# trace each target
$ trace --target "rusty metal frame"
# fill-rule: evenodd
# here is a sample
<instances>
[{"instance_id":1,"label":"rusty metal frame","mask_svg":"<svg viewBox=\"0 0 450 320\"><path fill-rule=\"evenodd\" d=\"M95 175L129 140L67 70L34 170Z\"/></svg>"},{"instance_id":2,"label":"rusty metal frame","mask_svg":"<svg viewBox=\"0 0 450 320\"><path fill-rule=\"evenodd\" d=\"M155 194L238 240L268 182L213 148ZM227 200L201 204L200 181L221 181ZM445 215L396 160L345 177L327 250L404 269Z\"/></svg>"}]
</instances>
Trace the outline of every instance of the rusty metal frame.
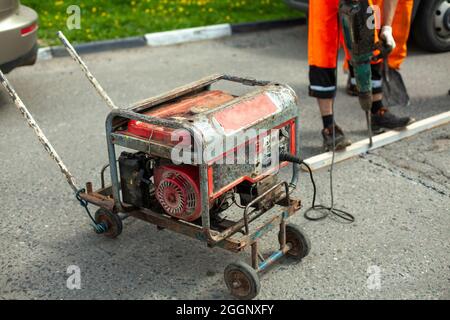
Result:
<instances>
[{"instance_id":1,"label":"rusty metal frame","mask_svg":"<svg viewBox=\"0 0 450 320\"><path fill-rule=\"evenodd\" d=\"M276 84L272 82L256 80L251 78L238 77L229 75L221 74L215 74L210 76L209 76L192 83L180 87L163 94L141 101L129 107L128 106L128 110L139 113L156 106L169 101L173 99L179 98L183 96L201 91L209 88L212 84L216 83L221 80L239 83L243 84L247 86L266 86L272 84Z\"/></svg>"},{"instance_id":2,"label":"rusty metal frame","mask_svg":"<svg viewBox=\"0 0 450 320\"><path fill-rule=\"evenodd\" d=\"M244 211L244 217L230 227L221 232L209 229L209 234L214 240L210 241L204 231L203 227L199 225L181 220L175 219L171 216L143 208L128 210L127 215L155 225L160 229L167 229L207 243L211 247L219 247L234 252L240 252L250 245L254 249L257 245L258 240L274 228L280 225L280 231L284 234L285 228L285 221L297 211L300 209L300 202L289 200L289 193L285 193L280 199L274 199L274 202L287 204L280 214L275 215L270 219L257 227L251 232L249 230L249 224L258 219L271 208L263 209L253 216L248 215L248 210L253 206L282 186L288 191L288 183L282 182L270 189L247 205ZM115 207L115 202L112 196L112 187L107 187L94 192L91 189L91 183L87 183L86 192L80 195L82 199L94 205L108 210L113 211ZM242 232L243 236L237 237L233 237L237 232ZM281 251L285 246L285 241L281 245ZM245 228L245 232L241 231Z\"/></svg>"},{"instance_id":3,"label":"rusty metal frame","mask_svg":"<svg viewBox=\"0 0 450 320\"><path fill-rule=\"evenodd\" d=\"M139 151L148 152L151 148L151 154L170 159L172 147L159 144L152 141L136 138L121 134L116 130L129 120L135 120L172 129L183 129L190 133L196 143L204 140L200 131L183 121L165 119L149 116L141 113L174 99L209 89L212 84L221 80L237 82L246 85L264 87L238 99L247 99L266 90L271 86L280 86L269 82L223 75L213 75L154 98L142 101L126 109L115 109L111 111L106 120L106 131L109 160L109 164L112 186L105 188L103 174L102 175L102 189L96 192L85 193L80 196L88 202L116 213L125 213L129 216L154 224L160 229L167 229L207 243L208 247L220 247L233 252L239 252L250 246L252 250L252 266L260 273L288 252L290 248L286 243L285 237L286 220L300 209L300 201L290 201L288 182L279 183L251 202L245 209L243 213L243 218L221 231L213 230L211 224L208 199L209 195L208 176L208 165L205 161L198 164L200 177L200 189L202 205L201 225L191 223L175 219L167 215L147 209L138 209L121 202L121 197L115 145ZM265 214L270 208L250 212L251 207L273 193L280 188L284 188L284 199L274 199L274 205L284 200L284 210L250 232L249 226ZM278 225L280 229L281 239L280 249L264 260L258 252L258 240ZM299 119L295 111L291 110L284 113L277 121L285 122L294 118L297 136L295 138L297 156L299 152ZM298 167L294 164L291 185L297 184ZM225 108L236 101L220 106L218 110ZM200 143L195 150L203 150ZM238 232L244 235L240 237L235 236ZM193 152L193 159L198 156ZM102 172L108 167L104 166Z\"/></svg>"}]
</instances>

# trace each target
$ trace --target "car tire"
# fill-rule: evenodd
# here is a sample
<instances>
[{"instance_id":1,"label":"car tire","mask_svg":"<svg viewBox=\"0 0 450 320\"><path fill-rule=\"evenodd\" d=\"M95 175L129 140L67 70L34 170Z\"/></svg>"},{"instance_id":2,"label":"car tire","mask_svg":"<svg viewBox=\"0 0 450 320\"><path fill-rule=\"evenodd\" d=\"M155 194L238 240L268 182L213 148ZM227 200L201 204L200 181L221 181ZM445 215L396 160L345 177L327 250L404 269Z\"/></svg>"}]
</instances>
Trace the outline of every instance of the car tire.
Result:
<instances>
[{"instance_id":1,"label":"car tire","mask_svg":"<svg viewBox=\"0 0 450 320\"><path fill-rule=\"evenodd\" d=\"M448 25L443 28L449 28L448 23L450 16L450 0L427 0L421 2L413 27L413 34L415 42L423 49L434 52L441 52L450 51L450 30L444 29L444 33L437 25L440 18ZM441 8L445 8L445 12L440 11Z\"/></svg>"}]
</instances>

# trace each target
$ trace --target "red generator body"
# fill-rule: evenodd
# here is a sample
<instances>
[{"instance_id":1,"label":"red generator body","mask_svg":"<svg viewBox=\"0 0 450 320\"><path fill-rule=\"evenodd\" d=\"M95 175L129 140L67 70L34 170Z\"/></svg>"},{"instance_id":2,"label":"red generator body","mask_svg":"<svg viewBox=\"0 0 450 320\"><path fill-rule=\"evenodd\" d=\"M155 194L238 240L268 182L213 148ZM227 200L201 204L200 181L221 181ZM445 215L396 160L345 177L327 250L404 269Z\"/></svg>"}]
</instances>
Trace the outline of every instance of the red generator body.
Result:
<instances>
[{"instance_id":1,"label":"red generator body","mask_svg":"<svg viewBox=\"0 0 450 320\"><path fill-rule=\"evenodd\" d=\"M106 133L109 162L101 170L101 188L95 190L92 182L87 182L85 188L80 188L74 178L5 77L0 71L0 83L4 86L46 150L58 165L78 200L93 223L94 232L114 239L122 233L124 220L130 217L153 224L159 231L168 230L203 242L209 247L219 247L235 253L251 248L251 265L240 261L231 263L224 270L224 280L232 295L239 299L253 299L260 291L259 275L284 256L290 256L300 261L310 253L310 242L301 228L289 222L289 218L301 209L301 201L291 197L297 184L300 160L299 149L299 108L296 94L288 85L226 75L214 75L128 107L118 108L95 79L63 34L59 31L58 36L81 67L97 91L112 109L106 120ZM260 239L276 228L280 228L275 241L279 246L269 254L260 250ZM278 180L280 169L289 164L280 160L293 162L291 181ZM240 94L230 93L229 84L238 85ZM99 208L93 217L88 207L89 203ZM110 184L106 184L105 171L110 168ZM242 89L251 87L251 91L244 94ZM207 262L203 258L198 264Z\"/></svg>"},{"instance_id":2,"label":"red generator body","mask_svg":"<svg viewBox=\"0 0 450 320\"><path fill-rule=\"evenodd\" d=\"M309 241L299 227L287 223L289 218L301 209L301 202L291 198L292 188L297 183L298 165L292 165L292 177L290 181L278 181L278 171L289 163L279 161L281 154L299 156L299 111L296 94L288 85L223 75L214 75L156 97L138 103L126 109L113 109L106 119L106 128L109 162L101 171L102 188L94 192L90 181L86 186L86 191L78 195L82 200L100 207L95 216L95 220L102 233L109 237L116 237L122 232L122 219L133 217L156 225L159 230L167 229L203 241L210 247L220 247L233 252L240 252L251 246L251 266L240 262L229 265L225 270L225 281L233 296L242 299L251 299L259 293L259 274L286 254L300 260L309 253ZM258 248L258 240L278 226L278 249L269 256L263 256ZM251 92L239 95L212 87L232 83L253 88ZM104 173L109 166L111 175L111 185L106 185ZM118 157L118 146L122 150Z\"/></svg>"},{"instance_id":3,"label":"red generator body","mask_svg":"<svg viewBox=\"0 0 450 320\"><path fill-rule=\"evenodd\" d=\"M120 140L126 142L122 146L138 150L134 155L126 152L119 158L121 195L124 204L139 207L154 209L155 205L171 216L190 222L198 220L202 214L200 176L199 168L203 163L206 167L207 202L210 210L217 214L221 210L220 205L232 198L232 193L239 193L241 205L245 205L264 191L276 184L275 173L287 163L279 163L277 156L281 151L296 155L296 117L298 113L295 93L288 87L276 84L267 84L256 91L241 97L219 90L210 90L206 87L167 100L163 99L159 102L143 102L131 108L141 116L159 121L147 121L115 115L112 133L116 145ZM258 183L270 177L270 183L265 183L262 189Z\"/></svg>"}]
</instances>

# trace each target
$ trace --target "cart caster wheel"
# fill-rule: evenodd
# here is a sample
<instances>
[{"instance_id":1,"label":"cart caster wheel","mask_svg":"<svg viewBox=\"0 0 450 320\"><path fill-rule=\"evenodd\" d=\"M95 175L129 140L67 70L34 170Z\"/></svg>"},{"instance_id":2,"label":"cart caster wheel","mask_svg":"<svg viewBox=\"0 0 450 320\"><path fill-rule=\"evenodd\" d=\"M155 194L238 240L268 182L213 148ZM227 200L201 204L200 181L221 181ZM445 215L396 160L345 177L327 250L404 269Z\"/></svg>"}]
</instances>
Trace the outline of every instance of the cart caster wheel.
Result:
<instances>
[{"instance_id":1,"label":"cart caster wheel","mask_svg":"<svg viewBox=\"0 0 450 320\"><path fill-rule=\"evenodd\" d=\"M100 208L102 209L97 210L95 214L95 220L97 224L101 224L102 223L107 226L107 230L103 233L102 234L107 237L110 238L114 238L118 237L121 233L123 228L122 221L118 215L113 213L108 210L104 209Z\"/></svg>"},{"instance_id":2,"label":"cart caster wheel","mask_svg":"<svg viewBox=\"0 0 450 320\"><path fill-rule=\"evenodd\" d=\"M260 288L260 282L259 277L255 269L243 262L235 262L237 263L232 263L225 268L224 275L225 282L231 294L236 298L242 300L250 300L254 298L259 294Z\"/></svg>"},{"instance_id":3,"label":"cart caster wheel","mask_svg":"<svg viewBox=\"0 0 450 320\"><path fill-rule=\"evenodd\" d=\"M311 244L309 239L303 229L296 225L292 224L288 224L286 227L286 243L291 245L292 247L287 253L287 255L295 259L300 261L309 254L311 248ZM281 242L281 235L279 235L280 244Z\"/></svg>"}]
</instances>

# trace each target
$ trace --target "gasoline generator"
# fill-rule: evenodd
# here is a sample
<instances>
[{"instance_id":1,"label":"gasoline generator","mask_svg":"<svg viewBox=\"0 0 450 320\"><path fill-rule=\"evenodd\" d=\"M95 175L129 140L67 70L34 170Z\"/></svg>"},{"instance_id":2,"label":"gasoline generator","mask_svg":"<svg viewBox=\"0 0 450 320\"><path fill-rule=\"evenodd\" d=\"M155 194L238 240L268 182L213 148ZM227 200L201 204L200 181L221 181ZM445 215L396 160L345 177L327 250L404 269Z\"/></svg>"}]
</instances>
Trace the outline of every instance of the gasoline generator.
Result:
<instances>
[{"instance_id":1,"label":"gasoline generator","mask_svg":"<svg viewBox=\"0 0 450 320\"><path fill-rule=\"evenodd\" d=\"M126 108L113 108L106 119L106 132L109 161L101 170L100 188L94 190L92 182L87 182L85 188L78 188L75 180L1 71L0 80L48 152L57 163L81 203L94 223L95 232L114 239L122 233L124 219L133 217L155 225L157 230L169 230L202 241L209 247L218 247L237 253L251 247L250 263L237 262L226 266L224 274L225 283L233 296L240 299L253 299L260 291L259 275L285 255L301 261L310 252L310 242L301 228L288 222L289 218L300 210L302 202L291 198L292 188L297 185L298 165L292 164L292 177L290 181L279 181L278 171L299 157L299 108L296 94L288 85L225 75L214 75ZM276 250L269 254L263 254L259 247L259 240L273 229L278 229ZM239 95L212 88L223 81L253 88L251 92ZM111 101L70 45L65 42L99 93L113 106ZM89 204L99 207L94 216L90 215ZM106 183L105 172L110 171L110 183Z\"/></svg>"}]
</instances>

